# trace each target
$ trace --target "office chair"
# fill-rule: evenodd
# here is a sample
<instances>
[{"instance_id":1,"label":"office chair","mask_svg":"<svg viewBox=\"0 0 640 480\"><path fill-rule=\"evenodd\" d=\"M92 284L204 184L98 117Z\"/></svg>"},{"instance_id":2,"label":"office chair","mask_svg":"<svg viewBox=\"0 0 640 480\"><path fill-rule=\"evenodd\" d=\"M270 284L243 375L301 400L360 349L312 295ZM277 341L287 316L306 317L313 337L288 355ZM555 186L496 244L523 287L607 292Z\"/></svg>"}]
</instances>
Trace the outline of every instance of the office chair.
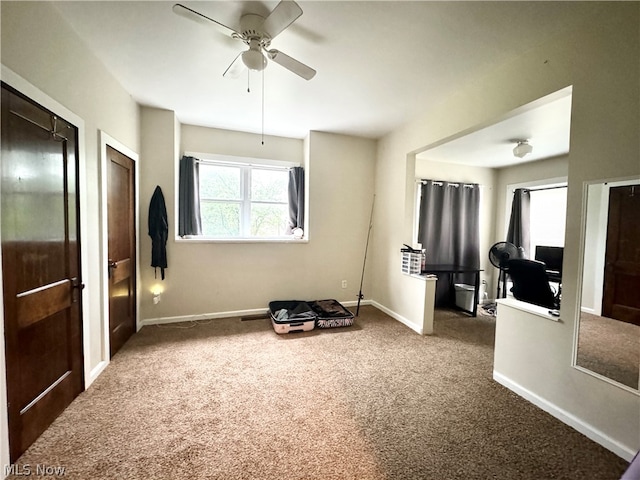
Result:
<instances>
[{"instance_id":1,"label":"office chair","mask_svg":"<svg viewBox=\"0 0 640 480\"><path fill-rule=\"evenodd\" d=\"M512 259L507 262L507 272L513 283L511 291L516 299L539 306L555 309L559 308L559 300L553 292L550 286L545 264L543 262L526 259Z\"/></svg>"}]
</instances>

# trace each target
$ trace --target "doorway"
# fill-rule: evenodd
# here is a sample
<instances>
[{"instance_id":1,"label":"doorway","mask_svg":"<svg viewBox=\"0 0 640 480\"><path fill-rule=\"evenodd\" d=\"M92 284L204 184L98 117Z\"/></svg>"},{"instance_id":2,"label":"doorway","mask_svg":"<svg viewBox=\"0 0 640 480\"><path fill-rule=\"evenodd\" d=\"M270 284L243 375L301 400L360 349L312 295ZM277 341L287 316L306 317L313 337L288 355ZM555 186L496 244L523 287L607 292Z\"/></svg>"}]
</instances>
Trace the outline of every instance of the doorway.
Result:
<instances>
[{"instance_id":1,"label":"doorway","mask_svg":"<svg viewBox=\"0 0 640 480\"><path fill-rule=\"evenodd\" d=\"M107 167L108 266L109 318L109 334L110 356L113 357L133 334L136 330L137 297L136 292L136 240L135 163L133 159L110 146L106 145Z\"/></svg>"},{"instance_id":2,"label":"doorway","mask_svg":"<svg viewBox=\"0 0 640 480\"><path fill-rule=\"evenodd\" d=\"M3 83L2 88L2 182L1 192L3 297L10 460L15 461L72 401L84 389L82 330L82 288L80 252L78 128Z\"/></svg>"},{"instance_id":3,"label":"doorway","mask_svg":"<svg viewBox=\"0 0 640 480\"><path fill-rule=\"evenodd\" d=\"M603 291L602 312L603 316L620 320L640 326L640 299L638 295L640 288L640 224L637 220L640 216L640 184L612 187L609 191L609 204Z\"/></svg>"}]
</instances>

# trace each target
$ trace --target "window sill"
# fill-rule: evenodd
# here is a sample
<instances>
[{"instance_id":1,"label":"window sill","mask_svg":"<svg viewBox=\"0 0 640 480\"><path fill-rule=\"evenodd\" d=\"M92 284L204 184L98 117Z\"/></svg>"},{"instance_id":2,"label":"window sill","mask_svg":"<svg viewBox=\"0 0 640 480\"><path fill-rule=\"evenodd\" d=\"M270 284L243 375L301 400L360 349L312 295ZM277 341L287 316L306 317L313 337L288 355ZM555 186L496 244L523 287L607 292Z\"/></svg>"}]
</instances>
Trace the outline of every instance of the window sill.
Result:
<instances>
[{"instance_id":1,"label":"window sill","mask_svg":"<svg viewBox=\"0 0 640 480\"><path fill-rule=\"evenodd\" d=\"M309 242L308 238L296 238L292 237L272 238L219 238L195 236L185 237L176 236L175 239L176 243L205 243L228 244L305 244Z\"/></svg>"}]
</instances>

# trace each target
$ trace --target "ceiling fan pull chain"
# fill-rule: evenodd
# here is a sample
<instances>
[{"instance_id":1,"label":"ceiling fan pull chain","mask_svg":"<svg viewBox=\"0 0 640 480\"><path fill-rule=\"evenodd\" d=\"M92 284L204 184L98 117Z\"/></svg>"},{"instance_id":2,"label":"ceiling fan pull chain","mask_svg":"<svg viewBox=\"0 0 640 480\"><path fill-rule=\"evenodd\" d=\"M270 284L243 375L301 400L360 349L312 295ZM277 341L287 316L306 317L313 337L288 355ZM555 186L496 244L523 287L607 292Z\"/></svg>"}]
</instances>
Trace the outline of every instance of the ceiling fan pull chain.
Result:
<instances>
[{"instance_id":1,"label":"ceiling fan pull chain","mask_svg":"<svg viewBox=\"0 0 640 480\"><path fill-rule=\"evenodd\" d=\"M250 93L250 69L247 69L247 92Z\"/></svg>"},{"instance_id":2,"label":"ceiling fan pull chain","mask_svg":"<svg viewBox=\"0 0 640 480\"><path fill-rule=\"evenodd\" d=\"M264 145L264 133L265 103L264 97L265 85L265 77L264 70L262 70L262 133L261 144Z\"/></svg>"}]
</instances>

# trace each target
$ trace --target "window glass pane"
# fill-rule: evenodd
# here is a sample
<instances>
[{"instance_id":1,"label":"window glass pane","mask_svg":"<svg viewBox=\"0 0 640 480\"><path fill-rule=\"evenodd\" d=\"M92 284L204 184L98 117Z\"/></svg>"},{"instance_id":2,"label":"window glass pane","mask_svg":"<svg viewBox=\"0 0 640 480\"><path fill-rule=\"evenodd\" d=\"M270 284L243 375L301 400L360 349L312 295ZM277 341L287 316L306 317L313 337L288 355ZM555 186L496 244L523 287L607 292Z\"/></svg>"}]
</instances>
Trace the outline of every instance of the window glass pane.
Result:
<instances>
[{"instance_id":1,"label":"window glass pane","mask_svg":"<svg viewBox=\"0 0 640 480\"><path fill-rule=\"evenodd\" d=\"M200 199L207 199L230 200L239 200L241 197L241 168L230 166L217 166L200 164Z\"/></svg>"},{"instance_id":2,"label":"window glass pane","mask_svg":"<svg viewBox=\"0 0 640 480\"><path fill-rule=\"evenodd\" d=\"M279 202L287 203L288 199L288 171L284 170L266 170L254 168L251 171L251 199L254 201Z\"/></svg>"},{"instance_id":3,"label":"window glass pane","mask_svg":"<svg viewBox=\"0 0 640 480\"><path fill-rule=\"evenodd\" d=\"M288 235L288 193L289 173L287 169L281 169L264 166L254 166L242 163L234 164L202 163L200 167L200 195L203 236L221 238L280 237Z\"/></svg>"},{"instance_id":4,"label":"window glass pane","mask_svg":"<svg viewBox=\"0 0 640 480\"><path fill-rule=\"evenodd\" d=\"M530 214L530 226L531 258L533 258L536 245L553 246L564 246L566 214L567 192L566 188L531 191Z\"/></svg>"},{"instance_id":5,"label":"window glass pane","mask_svg":"<svg viewBox=\"0 0 640 480\"><path fill-rule=\"evenodd\" d=\"M288 223L288 206L280 204L258 204L252 203L251 208L251 235L258 237L272 237L286 235L286 230Z\"/></svg>"},{"instance_id":6,"label":"window glass pane","mask_svg":"<svg viewBox=\"0 0 640 480\"><path fill-rule=\"evenodd\" d=\"M240 204L232 202L221 202L203 201L201 204L201 214L203 235L210 236L236 237L240 235Z\"/></svg>"}]
</instances>

